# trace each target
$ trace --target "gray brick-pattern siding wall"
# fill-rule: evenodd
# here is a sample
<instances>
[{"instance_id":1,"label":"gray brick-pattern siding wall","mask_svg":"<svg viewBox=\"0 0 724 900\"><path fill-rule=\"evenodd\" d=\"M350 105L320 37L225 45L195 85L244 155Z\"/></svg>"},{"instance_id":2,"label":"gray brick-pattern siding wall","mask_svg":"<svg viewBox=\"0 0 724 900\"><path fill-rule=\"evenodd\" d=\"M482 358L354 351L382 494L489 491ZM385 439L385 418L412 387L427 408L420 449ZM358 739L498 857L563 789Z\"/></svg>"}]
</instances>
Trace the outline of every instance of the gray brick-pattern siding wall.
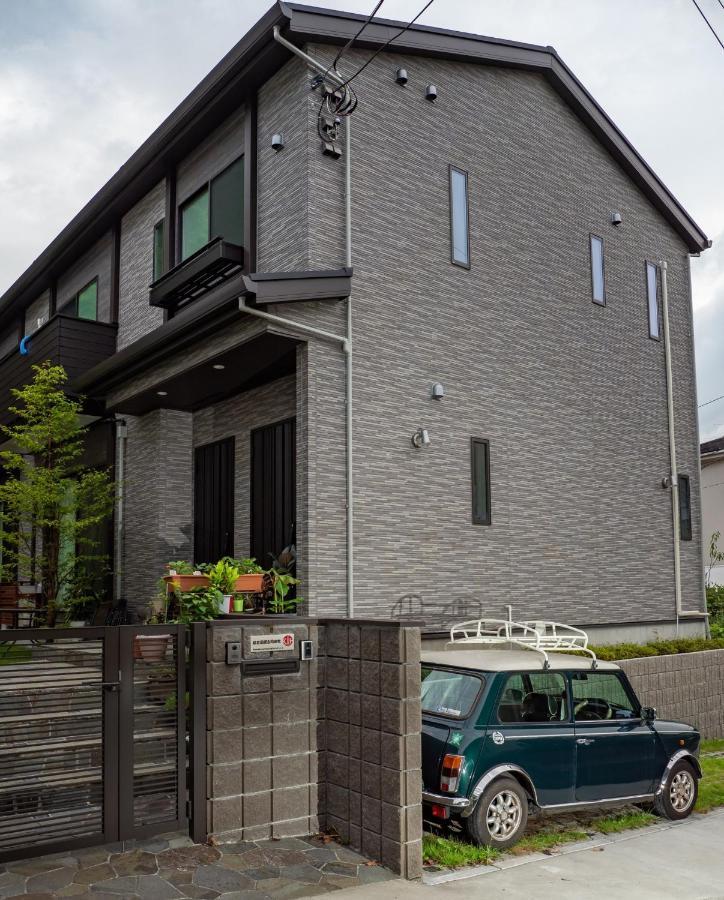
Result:
<instances>
[{"instance_id":1,"label":"gray brick-pattern siding wall","mask_svg":"<svg viewBox=\"0 0 724 900\"><path fill-rule=\"evenodd\" d=\"M25 309L25 323L24 334L28 335L33 333L39 328L38 321L40 319L47 321L50 309L50 292L46 290ZM12 347L17 345L17 328L11 328Z\"/></svg>"},{"instance_id":2,"label":"gray brick-pattern siding wall","mask_svg":"<svg viewBox=\"0 0 724 900\"><path fill-rule=\"evenodd\" d=\"M724 738L724 649L691 653L642 658L618 661L618 665L626 672L642 704L655 707L659 718L688 722L698 727L704 738Z\"/></svg>"},{"instance_id":3,"label":"gray brick-pattern siding wall","mask_svg":"<svg viewBox=\"0 0 724 900\"><path fill-rule=\"evenodd\" d=\"M182 203L211 179L242 155L244 151L244 124L246 112L243 107L226 119L222 125L209 134L205 140L200 144L178 165L176 175L176 197L178 206ZM241 208L242 198L238 200Z\"/></svg>"},{"instance_id":4,"label":"gray brick-pattern siding wall","mask_svg":"<svg viewBox=\"0 0 724 900\"><path fill-rule=\"evenodd\" d=\"M97 309L97 321L110 322L111 318L111 275L113 240L111 232L107 232L102 238L67 271L57 281L57 307L59 311L76 293L94 279L98 278Z\"/></svg>"},{"instance_id":5,"label":"gray brick-pattern siding wall","mask_svg":"<svg viewBox=\"0 0 724 900\"><path fill-rule=\"evenodd\" d=\"M327 624L325 631L325 652L324 761L320 765L324 788L324 823L352 847L407 878L421 877L422 865L420 654L420 629L355 623L353 619L348 623Z\"/></svg>"},{"instance_id":6,"label":"gray brick-pattern siding wall","mask_svg":"<svg viewBox=\"0 0 724 900\"><path fill-rule=\"evenodd\" d=\"M153 278L153 231L155 224L165 216L165 181L161 181L123 217L121 224L120 271L119 284L119 326L117 344L119 350L163 323L163 310L150 306L148 300L148 290Z\"/></svg>"}]
</instances>

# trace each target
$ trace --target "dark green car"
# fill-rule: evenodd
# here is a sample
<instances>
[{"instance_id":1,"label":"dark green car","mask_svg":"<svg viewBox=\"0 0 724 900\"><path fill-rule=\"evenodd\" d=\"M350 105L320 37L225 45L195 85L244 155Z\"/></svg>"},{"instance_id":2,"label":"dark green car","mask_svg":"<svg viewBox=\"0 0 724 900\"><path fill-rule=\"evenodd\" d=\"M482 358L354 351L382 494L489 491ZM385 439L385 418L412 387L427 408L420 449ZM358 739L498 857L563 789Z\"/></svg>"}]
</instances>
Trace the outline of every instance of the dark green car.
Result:
<instances>
[{"instance_id":1,"label":"dark green car","mask_svg":"<svg viewBox=\"0 0 724 900\"><path fill-rule=\"evenodd\" d=\"M654 709L641 706L625 674L614 664L579 657L552 653L548 662L530 651L465 650L422 653L422 732L423 811L426 821L440 825L453 822L463 826L473 842L504 848L513 844L524 833L529 811L564 812L590 806L636 804L649 805L667 819L682 819L692 813L702 772L697 758L701 734L691 725L657 720Z\"/></svg>"}]
</instances>

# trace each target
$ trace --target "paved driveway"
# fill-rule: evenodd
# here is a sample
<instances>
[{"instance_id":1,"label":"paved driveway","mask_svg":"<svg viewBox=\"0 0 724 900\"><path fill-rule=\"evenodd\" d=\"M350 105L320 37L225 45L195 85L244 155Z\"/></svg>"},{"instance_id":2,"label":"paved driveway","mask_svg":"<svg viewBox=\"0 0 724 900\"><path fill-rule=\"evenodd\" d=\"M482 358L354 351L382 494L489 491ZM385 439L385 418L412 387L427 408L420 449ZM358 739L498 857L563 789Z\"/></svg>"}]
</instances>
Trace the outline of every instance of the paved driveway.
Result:
<instances>
[{"instance_id":1,"label":"paved driveway","mask_svg":"<svg viewBox=\"0 0 724 900\"><path fill-rule=\"evenodd\" d=\"M495 897L536 899L547 898L589 898L634 897L638 900L669 898L724 898L724 810L704 816L698 815L682 823L671 823L621 835L581 848L572 847L554 856L520 858L507 868L492 868L475 877L433 885L424 885L395 881L370 889L365 887L336 893L336 900L345 898L398 900L432 900L444 897L450 900L474 900Z\"/></svg>"}]
</instances>

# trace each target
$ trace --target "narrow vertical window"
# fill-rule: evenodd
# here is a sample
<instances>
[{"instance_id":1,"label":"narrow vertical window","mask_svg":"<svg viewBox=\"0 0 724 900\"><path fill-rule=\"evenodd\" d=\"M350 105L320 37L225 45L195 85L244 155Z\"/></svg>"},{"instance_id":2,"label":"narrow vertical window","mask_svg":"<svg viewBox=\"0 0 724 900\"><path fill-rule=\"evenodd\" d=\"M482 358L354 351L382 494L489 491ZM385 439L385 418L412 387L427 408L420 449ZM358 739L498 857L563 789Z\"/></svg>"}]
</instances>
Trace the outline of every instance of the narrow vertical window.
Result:
<instances>
[{"instance_id":1,"label":"narrow vertical window","mask_svg":"<svg viewBox=\"0 0 724 900\"><path fill-rule=\"evenodd\" d=\"M451 260L455 264L468 268L470 264L469 232L468 195L468 178L467 173L450 166L450 208L451 230Z\"/></svg>"},{"instance_id":2,"label":"narrow vertical window","mask_svg":"<svg viewBox=\"0 0 724 900\"><path fill-rule=\"evenodd\" d=\"M593 302L602 305L606 305L604 266L604 250L603 239L595 235L590 235L591 276L592 280L592 296Z\"/></svg>"},{"instance_id":3,"label":"narrow vertical window","mask_svg":"<svg viewBox=\"0 0 724 900\"><path fill-rule=\"evenodd\" d=\"M483 439L471 438L472 506L472 516L473 524L482 525L491 525L490 475L489 442Z\"/></svg>"},{"instance_id":4,"label":"narrow vertical window","mask_svg":"<svg viewBox=\"0 0 724 900\"><path fill-rule=\"evenodd\" d=\"M183 261L209 242L209 198L208 187L205 187L181 207L180 217L181 231L181 260Z\"/></svg>"},{"instance_id":5,"label":"narrow vertical window","mask_svg":"<svg viewBox=\"0 0 724 900\"><path fill-rule=\"evenodd\" d=\"M94 280L80 291L77 296L77 317L82 319L97 320L97 307L98 281Z\"/></svg>"},{"instance_id":6,"label":"narrow vertical window","mask_svg":"<svg viewBox=\"0 0 724 900\"><path fill-rule=\"evenodd\" d=\"M680 536L681 541L692 541L692 521L691 498L690 480L688 475L684 475L678 474L679 498Z\"/></svg>"},{"instance_id":7,"label":"narrow vertical window","mask_svg":"<svg viewBox=\"0 0 724 900\"><path fill-rule=\"evenodd\" d=\"M647 300L648 312L649 336L653 339L660 340L660 335L659 313L658 296L658 267L651 263L646 263Z\"/></svg>"},{"instance_id":8,"label":"narrow vertical window","mask_svg":"<svg viewBox=\"0 0 724 900\"><path fill-rule=\"evenodd\" d=\"M153 281L156 281L164 273L164 253L165 231L165 220L161 219L154 227L153 240Z\"/></svg>"}]
</instances>

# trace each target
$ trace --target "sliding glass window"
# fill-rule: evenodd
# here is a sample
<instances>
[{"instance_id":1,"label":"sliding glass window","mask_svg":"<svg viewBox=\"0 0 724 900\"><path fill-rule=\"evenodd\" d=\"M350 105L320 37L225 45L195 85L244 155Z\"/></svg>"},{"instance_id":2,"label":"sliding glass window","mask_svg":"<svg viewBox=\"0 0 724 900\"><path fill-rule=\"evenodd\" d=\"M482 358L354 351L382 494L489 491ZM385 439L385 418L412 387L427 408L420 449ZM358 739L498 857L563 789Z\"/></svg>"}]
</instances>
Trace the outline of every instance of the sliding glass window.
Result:
<instances>
[{"instance_id":1,"label":"sliding glass window","mask_svg":"<svg viewBox=\"0 0 724 900\"><path fill-rule=\"evenodd\" d=\"M591 234L590 239L591 275L592 283L592 298L594 302L600 305L606 305L604 261L604 246L603 239L598 236Z\"/></svg>"},{"instance_id":2,"label":"sliding glass window","mask_svg":"<svg viewBox=\"0 0 724 900\"><path fill-rule=\"evenodd\" d=\"M449 175L451 238L451 260L454 264L469 268L470 264L468 193L468 178L467 173L450 165Z\"/></svg>"},{"instance_id":3,"label":"sliding glass window","mask_svg":"<svg viewBox=\"0 0 724 900\"><path fill-rule=\"evenodd\" d=\"M238 159L211 180L180 207L180 242L181 260L186 259L214 239L219 237L234 245L243 246L244 238L243 226L244 214L244 157Z\"/></svg>"},{"instance_id":4,"label":"sliding glass window","mask_svg":"<svg viewBox=\"0 0 724 900\"><path fill-rule=\"evenodd\" d=\"M184 260L203 247L209 242L209 195L208 188L204 188L182 206L180 213L181 237L181 259Z\"/></svg>"},{"instance_id":5,"label":"sliding glass window","mask_svg":"<svg viewBox=\"0 0 724 900\"><path fill-rule=\"evenodd\" d=\"M646 269L647 301L648 312L649 336L653 339L660 340L659 308L658 301L658 267L654 264L646 262Z\"/></svg>"}]
</instances>

